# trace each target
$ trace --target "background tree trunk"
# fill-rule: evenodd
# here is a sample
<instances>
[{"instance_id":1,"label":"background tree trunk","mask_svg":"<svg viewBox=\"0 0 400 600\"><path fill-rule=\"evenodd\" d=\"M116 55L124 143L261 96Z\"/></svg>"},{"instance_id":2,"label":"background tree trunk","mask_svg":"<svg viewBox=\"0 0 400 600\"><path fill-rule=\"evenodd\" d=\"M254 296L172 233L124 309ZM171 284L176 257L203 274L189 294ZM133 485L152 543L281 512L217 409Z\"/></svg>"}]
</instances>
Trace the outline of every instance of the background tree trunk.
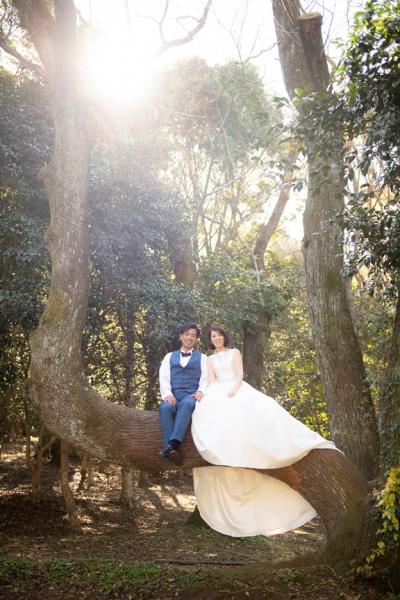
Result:
<instances>
[{"instance_id":1,"label":"background tree trunk","mask_svg":"<svg viewBox=\"0 0 400 600\"><path fill-rule=\"evenodd\" d=\"M259 389L262 387L263 374L264 368L264 355L266 346L271 333L271 317L263 312L259 312L256 316L256 322L245 324L243 328L243 364L245 377L249 384ZM271 238L278 226L288 200L293 179L293 164L296 159L296 152L290 152L288 158L283 178L283 183L275 206L268 220L261 228L255 244L252 259L261 282L265 277L266 273L265 262L265 254Z\"/></svg>"},{"instance_id":2,"label":"background tree trunk","mask_svg":"<svg viewBox=\"0 0 400 600\"><path fill-rule=\"evenodd\" d=\"M73 494L69 484L69 449L67 443L61 440L60 480L61 484L61 489L68 515L69 523L73 529L80 530L81 526L79 519Z\"/></svg>"},{"instance_id":3,"label":"background tree trunk","mask_svg":"<svg viewBox=\"0 0 400 600\"><path fill-rule=\"evenodd\" d=\"M125 406L132 408L134 404L133 398L134 376L134 349L135 333L134 329L135 323L135 316L132 304L128 302L126 316L126 324L125 328L126 334L125 373L125 398L124 400ZM121 487L120 500L121 508L126 511L133 511L134 507L134 489L133 484L134 480L133 467L122 467L121 472Z\"/></svg>"},{"instance_id":4,"label":"background tree trunk","mask_svg":"<svg viewBox=\"0 0 400 600\"><path fill-rule=\"evenodd\" d=\"M262 386L264 367L264 357L266 345L271 334L271 317L260 311L256 316L256 323L246 323L243 327L243 363L244 377L249 384L260 390Z\"/></svg>"},{"instance_id":5,"label":"background tree trunk","mask_svg":"<svg viewBox=\"0 0 400 600\"><path fill-rule=\"evenodd\" d=\"M193 250L192 241L188 231L182 231L180 235L171 240L171 246L173 250L173 259L174 263L173 266L176 282L184 285L188 289L192 289L194 285L196 274L196 267L193 256Z\"/></svg>"},{"instance_id":6,"label":"background tree trunk","mask_svg":"<svg viewBox=\"0 0 400 600\"><path fill-rule=\"evenodd\" d=\"M328 410L331 434L338 447L371 479L377 475L379 463L379 439L376 419L360 349L349 310L344 282L341 273L343 266L343 233L337 217L343 210L342 148L333 148L330 156L322 155L310 140L308 148L309 189L304 218L304 240L303 244L308 302L316 354ZM328 69L321 34L321 16L316 14L300 16L300 5L298 0L273 0L274 17L282 70L289 97L294 98L296 88L302 88L306 93L327 91ZM328 178L323 176L327 164L332 166Z\"/></svg>"},{"instance_id":7,"label":"background tree trunk","mask_svg":"<svg viewBox=\"0 0 400 600\"><path fill-rule=\"evenodd\" d=\"M121 487L120 500L121 508L126 511L133 511L135 505L134 502L134 476L133 467L122 467L121 472Z\"/></svg>"}]
</instances>

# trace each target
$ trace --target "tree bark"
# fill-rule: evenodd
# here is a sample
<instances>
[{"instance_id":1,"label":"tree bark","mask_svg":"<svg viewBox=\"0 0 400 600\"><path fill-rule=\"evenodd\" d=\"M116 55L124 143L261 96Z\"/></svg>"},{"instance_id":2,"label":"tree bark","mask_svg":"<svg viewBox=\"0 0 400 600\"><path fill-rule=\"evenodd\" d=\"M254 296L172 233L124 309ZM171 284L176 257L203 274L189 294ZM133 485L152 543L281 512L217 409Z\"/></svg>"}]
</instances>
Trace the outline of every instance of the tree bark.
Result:
<instances>
[{"instance_id":1,"label":"tree bark","mask_svg":"<svg viewBox=\"0 0 400 600\"><path fill-rule=\"evenodd\" d=\"M126 342L125 365L124 371L125 373L125 387L124 402L127 407L132 408L134 404L133 400L134 378L134 348L135 332L134 328L135 322L135 316L133 310L133 306L128 301L125 326L126 336L125 334ZM133 484L134 476L132 467L123 466L121 470L121 483L120 504L122 509L126 511L133 511L134 507L134 491Z\"/></svg>"},{"instance_id":2,"label":"tree bark","mask_svg":"<svg viewBox=\"0 0 400 600\"><path fill-rule=\"evenodd\" d=\"M80 455L80 464L81 462L80 471L80 479L77 491L78 493L82 491L85 486L88 476L88 467L90 456L86 453L84 453ZM88 483L88 487L90 487L89 482Z\"/></svg>"},{"instance_id":3,"label":"tree bark","mask_svg":"<svg viewBox=\"0 0 400 600\"><path fill-rule=\"evenodd\" d=\"M260 390L262 386L264 367L264 357L266 345L271 334L271 317L260 310L256 317L256 323L245 323L243 327L243 365L244 377L249 384Z\"/></svg>"},{"instance_id":4,"label":"tree bark","mask_svg":"<svg viewBox=\"0 0 400 600\"><path fill-rule=\"evenodd\" d=\"M69 484L69 451L68 446L62 439L61 444L61 448L60 475L61 489L68 515L69 523L73 529L80 530L81 526L77 513L76 506L73 494Z\"/></svg>"},{"instance_id":5,"label":"tree bark","mask_svg":"<svg viewBox=\"0 0 400 600\"><path fill-rule=\"evenodd\" d=\"M371 479L377 475L379 464L379 439L376 419L359 344L354 328L347 300L344 281L341 274L343 266L343 233L337 217L343 210L342 150L333 148L330 156L322 156L310 140L308 148L309 189L304 218L304 235L303 248L308 299L314 342L327 406L332 437L339 448ZM282 70L289 97L293 98L296 88L302 88L307 95L313 92L326 92L328 83L328 69L322 41L321 28L322 17L317 14L301 16L299 0L273 0L274 17ZM322 176L327 164L332 166L328 179ZM304 114L306 109L300 107L300 112Z\"/></svg>"},{"instance_id":6,"label":"tree bark","mask_svg":"<svg viewBox=\"0 0 400 600\"><path fill-rule=\"evenodd\" d=\"M134 497L134 472L133 467L122 467L121 472L121 483L122 481L120 499L121 508L126 511L133 511L135 506Z\"/></svg>"},{"instance_id":7,"label":"tree bark","mask_svg":"<svg viewBox=\"0 0 400 600\"><path fill-rule=\"evenodd\" d=\"M183 284L188 290L193 289L196 275L196 267L193 256L193 250L192 241L188 231L182 231L179 236L177 236L172 240L170 242L173 252L173 268L176 282Z\"/></svg>"},{"instance_id":8,"label":"tree bark","mask_svg":"<svg viewBox=\"0 0 400 600\"><path fill-rule=\"evenodd\" d=\"M125 331L126 348L125 355L124 375L125 377L125 388L124 401L126 406L133 406L134 376L134 355L135 333L135 316L134 309L131 302L128 302L126 309L126 319L120 319L121 325Z\"/></svg>"}]
</instances>

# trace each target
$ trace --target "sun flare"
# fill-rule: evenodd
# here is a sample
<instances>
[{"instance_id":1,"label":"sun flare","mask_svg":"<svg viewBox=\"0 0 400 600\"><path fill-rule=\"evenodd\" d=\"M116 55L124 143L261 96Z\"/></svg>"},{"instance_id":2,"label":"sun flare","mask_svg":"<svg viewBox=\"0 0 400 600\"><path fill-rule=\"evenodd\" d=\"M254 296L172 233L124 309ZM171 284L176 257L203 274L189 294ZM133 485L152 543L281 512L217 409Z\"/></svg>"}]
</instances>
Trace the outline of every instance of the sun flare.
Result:
<instances>
[{"instance_id":1,"label":"sun flare","mask_svg":"<svg viewBox=\"0 0 400 600\"><path fill-rule=\"evenodd\" d=\"M154 78L154 67L149 56L139 51L137 47L128 40L123 40L112 37L97 36L89 41L86 45L83 58L83 73L85 84L90 93L102 101L112 104L123 104L133 102L142 102L150 94Z\"/></svg>"}]
</instances>

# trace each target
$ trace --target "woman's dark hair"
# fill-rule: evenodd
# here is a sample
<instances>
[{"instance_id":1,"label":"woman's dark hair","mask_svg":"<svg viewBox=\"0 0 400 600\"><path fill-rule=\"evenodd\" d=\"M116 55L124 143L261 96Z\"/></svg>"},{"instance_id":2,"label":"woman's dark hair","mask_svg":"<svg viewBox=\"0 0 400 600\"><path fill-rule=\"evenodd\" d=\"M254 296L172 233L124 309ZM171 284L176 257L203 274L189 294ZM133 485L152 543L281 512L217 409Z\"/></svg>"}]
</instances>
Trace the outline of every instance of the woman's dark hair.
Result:
<instances>
[{"instance_id":1,"label":"woman's dark hair","mask_svg":"<svg viewBox=\"0 0 400 600\"><path fill-rule=\"evenodd\" d=\"M182 325L182 326L179 330L179 334L181 335L187 331L191 329L195 329L197 338L201 337L200 336L200 329L196 323L189 323L189 322Z\"/></svg>"},{"instance_id":2,"label":"woman's dark hair","mask_svg":"<svg viewBox=\"0 0 400 600\"><path fill-rule=\"evenodd\" d=\"M224 340L224 346L227 347L229 346L230 342L229 336L227 332L222 328L218 326L212 326L209 331L208 334L208 338L209 346L211 349L215 349L215 346L212 344L211 339L211 334L214 330L215 331L219 333L223 336Z\"/></svg>"}]
</instances>

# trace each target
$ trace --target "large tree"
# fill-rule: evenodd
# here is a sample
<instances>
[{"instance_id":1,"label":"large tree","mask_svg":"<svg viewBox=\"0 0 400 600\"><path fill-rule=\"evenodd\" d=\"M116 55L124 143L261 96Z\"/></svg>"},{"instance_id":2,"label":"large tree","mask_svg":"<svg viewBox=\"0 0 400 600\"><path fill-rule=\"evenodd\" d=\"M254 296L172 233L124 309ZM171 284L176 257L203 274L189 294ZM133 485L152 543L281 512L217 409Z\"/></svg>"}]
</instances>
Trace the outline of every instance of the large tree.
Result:
<instances>
[{"instance_id":1,"label":"large tree","mask_svg":"<svg viewBox=\"0 0 400 600\"><path fill-rule=\"evenodd\" d=\"M52 279L48 302L37 329L30 337L32 354L30 388L33 402L39 407L42 417L49 429L66 441L98 457L126 465L135 464L146 469L164 467L158 455L160 432L157 414L110 404L90 386L82 368L81 351L82 332L85 322L89 288L88 207L87 185L91 144L91 126L85 100L80 92L77 53L76 11L71 0L55 0L53 4L40 0L26 2L17 2L21 23L34 43L44 67L53 102L55 138L53 158L42 171L42 179L49 198L51 220L47 235L52 261ZM365 480L339 452L316 450L293 466L267 472L283 480L296 489L315 506L327 526L331 554L346 560L360 552L368 541L365 535L365 501L368 488ZM204 465L189 437L182 448L186 467Z\"/></svg>"},{"instance_id":2,"label":"large tree","mask_svg":"<svg viewBox=\"0 0 400 600\"><path fill-rule=\"evenodd\" d=\"M309 309L317 358L327 404L332 436L339 448L370 478L377 475L379 467L379 438L377 424L360 348L349 308L345 283L342 273L344 265L343 254L344 239L342 226L338 218L344 210L343 182L343 149L340 130L324 141L325 152L321 151L320 132L306 126L305 139L307 147L309 179L308 194L304 216L304 232L303 249ZM320 100L327 92L329 77L327 62L323 46L321 30L322 17L318 14L301 14L300 0L272 0L281 65L288 94L291 99L301 95L307 99L314 93ZM299 102L299 113L306 119L309 111L309 102Z\"/></svg>"}]
</instances>

